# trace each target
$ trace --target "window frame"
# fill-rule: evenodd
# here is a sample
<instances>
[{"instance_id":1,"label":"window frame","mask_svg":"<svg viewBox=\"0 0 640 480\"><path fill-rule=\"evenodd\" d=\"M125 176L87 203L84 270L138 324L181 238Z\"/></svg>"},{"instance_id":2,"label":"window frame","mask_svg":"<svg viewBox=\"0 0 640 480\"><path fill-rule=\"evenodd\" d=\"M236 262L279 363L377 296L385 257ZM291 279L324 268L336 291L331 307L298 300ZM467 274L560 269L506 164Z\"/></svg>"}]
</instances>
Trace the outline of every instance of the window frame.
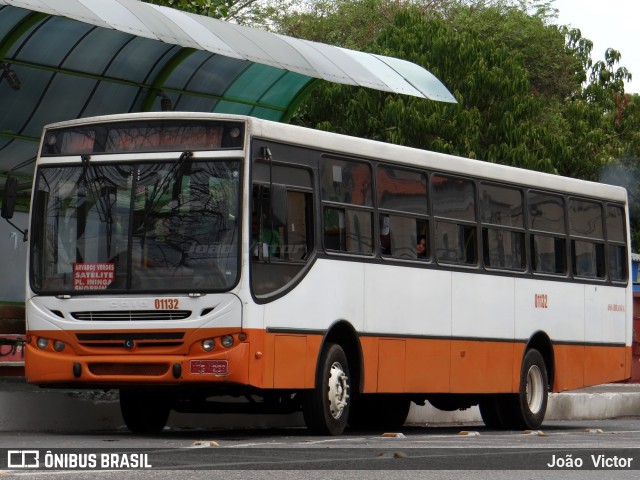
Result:
<instances>
[{"instance_id":1,"label":"window frame","mask_svg":"<svg viewBox=\"0 0 640 480\"><path fill-rule=\"evenodd\" d=\"M619 285L626 285L630 280L630 274L628 261L623 261L621 265L623 271L623 275L621 279L613 278L611 274L612 270L610 259L614 249L622 249L623 253L623 260L628 260L629 255L628 253L630 246L629 244L628 225L626 221L627 213L624 205L611 202L604 202L604 224L606 241L605 244L605 259L607 278L612 284ZM612 208L619 209L622 213L621 217L622 223L622 240L612 240L609 231L610 227L609 218L610 220L609 210Z\"/></svg>"},{"instance_id":2,"label":"window frame","mask_svg":"<svg viewBox=\"0 0 640 480\"><path fill-rule=\"evenodd\" d=\"M318 168L319 172L318 194L320 205L320 221L318 222L322 248L327 254L336 255L354 255L360 257L375 257L378 247L376 236L377 229L375 222L376 203L374 185L374 166L371 161L334 155L320 155ZM369 181L364 183L368 188L368 203L366 193L362 198L366 204L349 203L325 198L324 177L328 172L324 171L326 164L333 161L358 164L368 167L369 173ZM352 251L348 249L348 240L345 227L344 249L340 248L336 249L328 246L327 233L328 224L326 215L328 210L334 210L341 212L346 224L348 214L357 214L363 212L370 213L370 238L371 252ZM342 231L338 219L339 237L342 238Z\"/></svg>"},{"instance_id":3,"label":"window frame","mask_svg":"<svg viewBox=\"0 0 640 480\"><path fill-rule=\"evenodd\" d=\"M432 172L429 176L431 208L433 223L433 241L432 248L434 261L440 265L454 266L462 268L475 269L481 267L480 254L481 249L480 244L481 241L479 228L478 195L478 179L475 179L460 175L442 172ZM471 186L472 190L473 205L472 205L474 220L442 215L436 213L436 204L437 194L434 188L433 177L443 177L464 182ZM469 229L472 234L475 241L473 244L473 262L453 260L452 261L439 257L438 228L441 225L455 225L463 229ZM468 253L465 247L457 251L465 258ZM463 239L466 243L468 240Z\"/></svg>"},{"instance_id":4,"label":"window frame","mask_svg":"<svg viewBox=\"0 0 640 480\"><path fill-rule=\"evenodd\" d=\"M567 219L568 212L566 195L561 194L553 191L542 190L537 188L530 188L525 191L525 210L526 214L525 227L529 241L528 240L529 254L528 261L529 269L534 276L550 276L564 278L570 278L571 274L569 262L568 243L569 241ZM531 197L533 194L559 198L562 202L563 227L561 232L548 229L532 227L532 220L531 210L532 206ZM559 254L563 264L563 272L558 271L552 272L542 270L537 267L536 256L536 244L534 243L537 238L548 238L550 237L554 239L554 258L556 262ZM561 249L555 245L559 242L563 243Z\"/></svg>"},{"instance_id":5,"label":"window frame","mask_svg":"<svg viewBox=\"0 0 640 480\"><path fill-rule=\"evenodd\" d=\"M374 197L376 202L377 224L379 231L377 237L377 250L382 258L389 261L414 262L424 263L433 261L433 251L431 243L432 234L431 229L431 218L430 211L431 207L430 192L430 173L426 170L380 162L375 165L374 175L375 181ZM380 188L379 171L383 169L418 175L424 187L424 204L422 213L414 210L411 206L407 208L392 208L381 206L380 196L383 192ZM407 219L415 221L415 244L411 247L416 253L415 259L408 255L397 254L393 251L385 252L382 243L382 238L388 235L389 246L391 250L393 241L392 230L387 235L383 231L382 225L386 216L391 223L392 217L399 219ZM417 244L424 235L426 249L424 257L417 253ZM418 227L420 223L424 224L422 228Z\"/></svg>"},{"instance_id":6,"label":"window frame","mask_svg":"<svg viewBox=\"0 0 640 480\"><path fill-rule=\"evenodd\" d=\"M591 281L606 281L607 276L606 255L606 239L604 209L602 202L592 199L586 199L582 197L573 196L569 196L566 205L566 209L570 247L570 260L571 272L574 278L583 279L587 279ZM578 231L576 225L577 213L574 213L573 205L578 204L591 204L600 208L600 237L596 232L592 235ZM581 274L578 259L579 244L585 246L591 246L594 253L591 257L595 256L592 263L595 270L595 275Z\"/></svg>"},{"instance_id":7,"label":"window frame","mask_svg":"<svg viewBox=\"0 0 640 480\"><path fill-rule=\"evenodd\" d=\"M516 272L522 273L527 271L529 264L527 257L526 227L526 214L525 193L522 188L514 185L508 185L487 181L480 180L478 183L478 195L479 199L478 204L478 214L481 231L482 253L482 259L484 267L489 270ZM483 188L484 186L496 189L510 190L519 194L521 213L520 218L521 222L519 226L514 226L511 221L509 226L502 223L496 223L483 219L484 208L485 204L482 197ZM487 261L491 256L489 233L490 229L497 232L508 233L512 235L518 234L520 236L521 254L521 262L520 267L504 266L498 266L492 265Z\"/></svg>"}]
</instances>

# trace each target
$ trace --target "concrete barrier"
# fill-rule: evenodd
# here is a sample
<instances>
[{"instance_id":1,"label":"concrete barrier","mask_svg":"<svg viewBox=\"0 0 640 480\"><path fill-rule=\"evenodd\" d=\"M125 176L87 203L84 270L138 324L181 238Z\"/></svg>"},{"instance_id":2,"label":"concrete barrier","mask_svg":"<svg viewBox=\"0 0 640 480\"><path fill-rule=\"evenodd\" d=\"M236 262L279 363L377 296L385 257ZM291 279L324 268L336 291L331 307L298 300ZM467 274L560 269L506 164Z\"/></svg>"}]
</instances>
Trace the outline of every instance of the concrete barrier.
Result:
<instances>
[{"instance_id":1,"label":"concrete barrier","mask_svg":"<svg viewBox=\"0 0 640 480\"><path fill-rule=\"evenodd\" d=\"M558 420L588 420L640 415L640 384L608 384L600 386L591 387L572 392L550 393L545 421ZM478 408L474 407L462 411L444 412L429 405L419 406L412 404L407 421L408 424L468 423L482 421Z\"/></svg>"}]
</instances>

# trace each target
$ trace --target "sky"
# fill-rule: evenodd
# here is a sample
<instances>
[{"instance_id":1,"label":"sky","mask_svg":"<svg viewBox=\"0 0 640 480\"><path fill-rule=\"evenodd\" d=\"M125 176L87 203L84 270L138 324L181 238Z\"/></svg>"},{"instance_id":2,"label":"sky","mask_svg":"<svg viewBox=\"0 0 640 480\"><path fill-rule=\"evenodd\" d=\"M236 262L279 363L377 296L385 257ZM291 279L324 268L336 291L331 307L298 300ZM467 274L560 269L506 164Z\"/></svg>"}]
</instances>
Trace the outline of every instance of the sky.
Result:
<instances>
[{"instance_id":1,"label":"sky","mask_svg":"<svg viewBox=\"0 0 640 480\"><path fill-rule=\"evenodd\" d=\"M567 25L581 30L583 38L587 38L593 42L593 48L591 56L594 61L604 60L604 54L607 48L611 47L621 52L621 60L619 65L627 68L633 76L633 80L625 85L625 92L630 93L640 93L640 0L555 0L552 5L559 10L557 23L561 25Z\"/></svg>"}]
</instances>

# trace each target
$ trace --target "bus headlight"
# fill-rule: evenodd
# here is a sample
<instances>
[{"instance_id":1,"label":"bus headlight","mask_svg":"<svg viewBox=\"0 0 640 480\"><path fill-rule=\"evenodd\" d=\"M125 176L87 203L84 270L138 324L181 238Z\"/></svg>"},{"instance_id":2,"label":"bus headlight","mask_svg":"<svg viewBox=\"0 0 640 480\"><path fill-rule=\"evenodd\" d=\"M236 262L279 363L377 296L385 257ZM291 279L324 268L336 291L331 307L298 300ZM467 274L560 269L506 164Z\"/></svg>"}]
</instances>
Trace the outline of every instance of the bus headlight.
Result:
<instances>
[{"instance_id":1,"label":"bus headlight","mask_svg":"<svg viewBox=\"0 0 640 480\"><path fill-rule=\"evenodd\" d=\"M215 347L215 341L212 339L206 339L202 341L202 347L204 350L208 352L213 350Z\"/></svg>"},{"instance_id":2,"label":"bus headlight","mask_svg":"<svg viewBox=\"0 0 640 480\"><path fill-rule=\"evenodd\" d=\"M42 350L46 350L48 346L49 342L50 341L46 338L42 337L38 337L37 341L36 343L38 348Z\"/></svg>"},{"instance_id":3,"label":"bus headlight","mask_svg":"<svg viewBox=\"0 0 640 480\"><path fill-rule=\"evenodd\" d=\"M233 336L229 335L224 335L221 340L221 344L226 348L230 348L234 344L234 340Z\"/></svg>"},{"instance_id":4,"label":"bus headlight","mask_svg":"<svg viewBox=\"0 0 640 480\"><path fill-rule=\"evenodd\" d=\"M53 343L53 347L56 352L61 352L65 349L66 345L65 342L59 340L55 340Z\"/></svg>"}]
</instances>

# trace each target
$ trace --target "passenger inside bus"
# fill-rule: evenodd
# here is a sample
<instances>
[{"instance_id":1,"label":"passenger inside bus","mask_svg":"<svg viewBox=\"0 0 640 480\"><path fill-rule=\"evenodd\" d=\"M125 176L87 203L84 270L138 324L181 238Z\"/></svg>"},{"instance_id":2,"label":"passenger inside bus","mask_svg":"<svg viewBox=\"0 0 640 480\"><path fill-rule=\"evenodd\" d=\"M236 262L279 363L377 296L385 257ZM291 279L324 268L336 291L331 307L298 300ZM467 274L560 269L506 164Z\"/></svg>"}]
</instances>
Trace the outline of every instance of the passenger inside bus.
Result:
<instances>
[{"instance_id":1,"label":"passenger inside bus","mask_svg":"<svg viewBox=\"0 0 640 480\"><path fill-rule=\"evenodd\" d=\"M263 259L267 259L273 257L280 257L280 235L275 229L271 228L266 217L263 216L261 222L258 220L259 216L256 212L252 212L252 232L251 236L252 240L251 250L254 257Z\"/></svg>"},{"instance_id":2,"label":"passenger inside bus","mask_svg":"<svg viewBox=\"0 0 640 480\"><path fill-rule=\"evenodd\" d=\"M418 238L417 247L416 246L416 251L418 258L425 258L427 255L427 251L426 236L422 235L421 234Z\"/></svg>"},{"instance_id":3,"label":"passenger inside bus","mask_svg":"<svg viewBox=\"0 0 640 480\"><path fill-rule=\"evenodd\" d=\"M389 216L381 216L380 235L380 246L382 255L387 255L391 254L391 249L390 226L390 221Z\"/></svg>"}]
</instances>

